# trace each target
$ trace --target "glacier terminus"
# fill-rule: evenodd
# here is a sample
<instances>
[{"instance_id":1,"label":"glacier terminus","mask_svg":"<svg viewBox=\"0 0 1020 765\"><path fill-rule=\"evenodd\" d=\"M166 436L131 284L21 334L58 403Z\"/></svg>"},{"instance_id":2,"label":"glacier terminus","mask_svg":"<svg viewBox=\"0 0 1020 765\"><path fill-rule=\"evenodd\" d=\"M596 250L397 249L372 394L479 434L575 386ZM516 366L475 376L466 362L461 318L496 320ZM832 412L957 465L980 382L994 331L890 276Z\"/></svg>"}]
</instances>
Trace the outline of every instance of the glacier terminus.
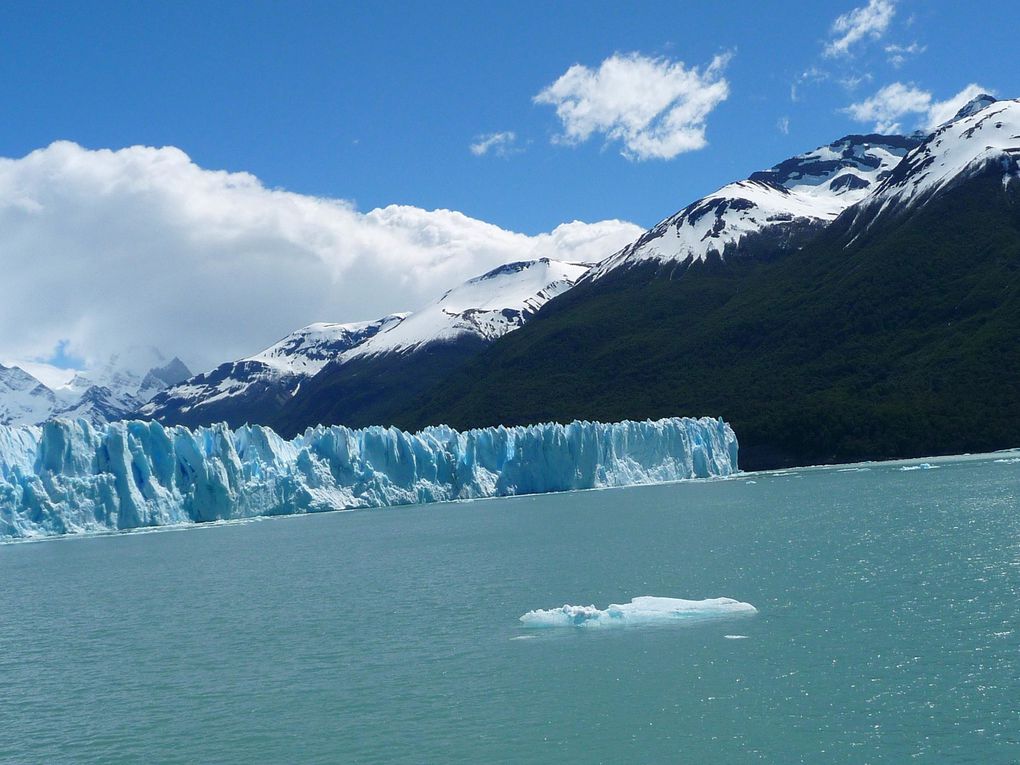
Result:
<instances>
[{"instance_id":1,"label":"glacier terminus","mask_svg":"<svg viewBox=\"0 0 1020 765\"><path fill-rule=\"evenodd\" d=\"M671 418L654 421L612 423L584 422L476 429L460 432L445 426L430 427L413 434L393 428L373 427L357 430L341 426L311 428L290 441L266 427L249 425L232 430L224 424L194 429L140 421L122 421L95 427L86 420L51 420L41 426L0 426L0 539L9 540L220 521L265 516L634 485L730 475L737 471L738 442L732 428L720 419Z\"/></svg>"}]
</instances>

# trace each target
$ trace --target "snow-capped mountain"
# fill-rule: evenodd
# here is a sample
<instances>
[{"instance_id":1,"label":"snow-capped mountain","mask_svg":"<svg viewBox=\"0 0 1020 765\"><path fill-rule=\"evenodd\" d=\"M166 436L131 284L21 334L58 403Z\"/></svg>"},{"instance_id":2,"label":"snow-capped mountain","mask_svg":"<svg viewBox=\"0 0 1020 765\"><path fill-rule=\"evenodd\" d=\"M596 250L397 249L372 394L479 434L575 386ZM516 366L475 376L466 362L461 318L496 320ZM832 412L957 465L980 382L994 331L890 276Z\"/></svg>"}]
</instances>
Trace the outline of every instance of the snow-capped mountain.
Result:
<instances>
[{"instance_id":1,"label":"snow-capped mountain","mask_svg":"<svg viewBox=\"0 0 1020 765\"><path fill-rule=\"evenodd\" d=\"M50 388L18 366L0 367L0 424L37 424L55 417L73 419L84 418L95 426L120 419L132 413L156 393L190 376L190 371L178 358L167 360L158 350L151 348L134 348L125 353L114 355L103 365L76 374L66 385Z\"/></svg>"},{"instance_id":2,"label":"snow-capped mountain","mask_svg":"<svg viewBox=\"0 0 1020 765\"><path fill-rule=\"evenodd\" d=\"M292 435L314 424L344 424L358 426L394 422L400 408L489 347L494 341L527 325L550 300L568 290L587 273L589 265L542 259L504 265L450 290L433 303L407 317L402 323L382 332L327 365L311 379L268 421L281 432Z\"/></svg>"},{"instance_id":3,"label":"snow-capped mountain","mask_svg":"<svg viewBox=\"0 0 1020 765\"><path fill-rule=\"evenodd\" d=\"M324 404L351 407L350 394L326 389L353 381L361 399L378 396L391 385L398 383L403 391L415 389L452 365L476 353L500 337L522 326L548 301L570 288L591 266L544 259L507 264L457 286L418 312L391 315L375 321L352 324L314 324L292 333L264 351L191 378L158 394L137 412L138 416L175 424L200 425L223 420L232 425L275 422L279 411L297 407L320 408L317 398L324 397ZM399 375L392 365L401 365Z\"/></svg>"},{"instance_id":4,"label":"snow-capped mountain","mask_svg":"<svg viewBox=\"0 0 1020 765\"><path fill-rule=\"evenodd\" d=\"M260 363L285 374L313 376L325 365L346 351L369 342L381 333L391 331L402 324L410 314L396 313L375 321L343 324L316 323L298 330L272 346L246 360Z\"/></svg>"},{"instance_id":5,"label":"snow-capped mountain","mask_svg":"<svg viewBox=\"0 0 1020 765\"><path fill-rule=\"evenodd\" d=\"M448 291L439 299L346 353L344 359L390 353L407 353L434 343L454 342L464 337L477 338L488 343L520 327L551 299L572 287L591 267L587 264L570 263L543 258L538 260L506 264Z\"/></svg>"},{"instance_id":6,"label":"snow-capped mountain","mask_svg":"<svg viewBox=\"0 0 1020 765\"><path fill-rule=\"evenodd\" d=\"M857 231L870 228L890 213L900 213L923 206L936 195L987 171L1001 172L1004 188L1020 177L1020 100L997 100L987 94L976 98L963 107L953 120L941 126L919 146L908 154L889 176L853 212L853 228Z\"/></svg>"},{"instance_id":7,"label":"snow-capped mountain","mask_svg":"<svg viewBox=\"0 0 1020 765\"><path fill-rule=\"evenodd\" d=\"M303 382L318 373L324 365L383 331L400 324L407 314L393 314L371 322L349 323L316 323L297 330L261 352L241 360L225 363L208 372L189 378L159 393L138 411L140 416L176 423L214 422L220 420L238 424L260 421L259 410L269 408L275 408L295 393Z\"/></svg>"},{"instance_id":8,"label":"snow-capped mountain","mask_svg":"<svg viewBox=\"0 0 1020 765\"><path fill-rule=\"evenodd\" d=\"M608 258L593 269L588 278L594 280L616 269L648 261L685 263L708 259L713 254L723 258L754 240L762 240L769 251L784 251L798 246L807 235L815 233L833 221L845 210L863 199L889 177L905 155L923 140L923 136L849 135L833 143L786 160L767 170L754 173L747 179L728 184L714 193L694 202L652 228L632 244Z\"/></svg>"},{"instance_id":9,"label":"snow-capped mountain","mask_svg":"<svg viewBox=\"0 0 1020 765\"><path fill-rule=\"evenodd\" d=\"M47 417L42 419L61 418L74 420L84 419L96 426L123 419L137 409L141 401L132 394L99 385L93 385L88 387L69 403L66 403L55 410Z\"/></svg>"},{"instance_id":10,"label":"snow-capped mountain","mask_svg":"<svg viewBox=\"0 0 1020 765\"><path fill-rule=\"evenodd\" d=\"M159 392L190 377L190 370L176 357L168 360L158 349L150 346L137 346L113 355L102 365L76 374L66 386L54 391L62 403L50 416L72 419L84 418L95 426L127 417Z\"/></svg>"},{"instance_id":11,"label":"snow-capped mountain","mask_svg":"<svg viewBox=\"0 0 1020 765\"><path fill-rule=\"evenodd\" d=\"M56 394L37 379L17 366L6 367L0 364L0 425L33 424L47 419L59 405Z\"/></svg>"}]
</instances>

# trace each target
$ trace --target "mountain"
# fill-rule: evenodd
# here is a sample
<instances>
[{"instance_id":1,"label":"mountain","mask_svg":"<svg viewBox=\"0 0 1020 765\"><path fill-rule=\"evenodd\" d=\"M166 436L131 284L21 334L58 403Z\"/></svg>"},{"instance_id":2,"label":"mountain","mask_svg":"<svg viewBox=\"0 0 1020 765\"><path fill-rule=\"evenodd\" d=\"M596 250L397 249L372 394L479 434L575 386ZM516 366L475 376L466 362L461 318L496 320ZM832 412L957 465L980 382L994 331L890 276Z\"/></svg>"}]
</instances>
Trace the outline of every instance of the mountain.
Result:
<instances>
[{"instance_id":1,"label":"mountain","mask_svg":"<svg viewBox=\"0 0 1020 765\"><path fill-rule=\"evenodd\" d=\"M567 290L590 269L589 265L564 262L543 258L538 260L509 263L451 289L435 302L408 316L403 322L378 334L345 355L345 359L392 354L410 354L433 345L458 343L466 339L490 342L522 326L549 300Z\"/></svg>"},{"instance_id":2,"label":"mountain","mask_svg":"<svg viewBox=\"0 0 1020 765\"><path fill-rule=\"evenodd\" d=\"M831 144L791 158L767 170L756 172L745 180L734 182L695 202L657 224L635 242L594 267L587 278L596 280L615 270L652 262L670 272L678 272L695 262L755 253L772 258L796 249L831 223L846 209L859 202L889 178L904 156L923 141L921 136L886 136L872 135L849 135Z\"/></svg>"},{"instance_id":3,"label":"mountain","mask_svg":"<svg viewBox=\"0 0 1020 765\"><path fill-rule=\"evenodd\" d=\"M250 422L263 422L269 414L291 398L301 385L320 371L328 362L383 331L401 323L407 314L394 314L372 322L342 324L318 323L299 329L254 356L222 364L209 372L185 379L157 394L135 413L146 419L155 419L167 424L200 425L224 421L234 427Z\"/></svg>"},{"instance_id":4,"label":"mountain","mask_svg":"<svg viewBox=\"0 0 1020 765\"><path fill-rule=\"evenodd\" d=\"M853 213L851 227L858 235L876 227L884 220L922 207L941 193L982 175L999 173L1005 190L1009 183L1020 175L1020 110L1016 100L998 101L987 95L981 95L964 106L953 120L943 125L915 151L911 153Z\"/></svg>"},{"instance_id":5,"label":"mountain","mask_svg":"<svg viewBox=\"0 0 1020 765\"><path fill-rule=\"evenodd\" d=\"M0 425L31 424L44 420L58 407L57 397L51 390L33 376L16 366L9 367L0 365Z\"/></svg>"},{"instance_id":6,"label":"mountain","mask_svg":"<svg viewBox=\"0 0 1020 765\"><path fill-rule=\"evenodd\" d=\"M95 426L129 417L157 393L188 378L191 373L179 358L168 359L156 348L149 346L134 346L112 356L103 364L75 375L66 386L55 391L62 404L50 416L71 419L85 419Z\"/></svg>"},{"instance_id":7,"label":"mountain","mask_svg":"<svg viewBox=\"0 0 1020 765\"><path fill-rule=\"evenodd\" d=\"M0 424L37 424L55 417L71 419L83 418L96 425L122 419L134 412L157 392L190 376L188 368L176 357L168 361L158 350L150 347L137 347L113 356L100 366L77 374L64 386L50 388L17 366L5 367L0 364Z\"/></svg>"},{"instance_id":8,"label":"mountain","mask_svg":"<svg viewBox=\"0 0 1020 765\"><path fill-rule=\"evenodd\" d=\"M548 301L570 289L589 269L588 265L544 259L506 264L448 291L441 298L326 365L267 421L282 433L290 436L316 424L342 424L358 427L379 423L394 406L415 396L502 337L526 325Z\"/></svg>"},{"instance_id":9,"label":"mountain","mask_svg":"<svg viewBox=\"0 0 1020 765\"><path fill-rule=\"evenodd\" d=\"M136 414L168 424L196 426L222 421L234 427L247 423L272 424L287 434L294 434L311 425L328 424L371 425L377 406L389 406L396 398L412 394L482 350L498 338L524 325L546 302L571 287L590 266L544 259L506 264L446 292L442 297L413 314L395 314L375 321L355 324L314 324L297 331L255 356L225 364L159 393Z\"/></svg>"},{"instance_id":10,"label":"mountain","mask_svg":"<svg viewBox=\"0 0 1020 765\"><path fill-rule=\"evenodd\" d=\"M507 336L417 397L383 414L380 419L408 429L439 421L458 428L555 420L715 415L730 421L741 442L741 466L751 468L988 450L1016 446L1020 427L1020 191L1016 157L1020 146L1020 102L983 99L971 103L952 121L925 138L896 165L877 168L864 194L821 228L808 221L802 238L797 220L756 219L763 227L738 238L739 225L765 207L723 204L740 198L727 190L688 207L603 264L518 331ZM764 186L749 179L735 190L769 188L767 199L785 201L795 194L783 181ZM692 239L683 232L702 224L696 213L705 206L714 219L707 238ZM827 177L829 192L837 176L860 177L850 166ZM878 144L867 136L848 145ZM768 172L782 175L783 162Z\"/></svg>"}]
</instances>

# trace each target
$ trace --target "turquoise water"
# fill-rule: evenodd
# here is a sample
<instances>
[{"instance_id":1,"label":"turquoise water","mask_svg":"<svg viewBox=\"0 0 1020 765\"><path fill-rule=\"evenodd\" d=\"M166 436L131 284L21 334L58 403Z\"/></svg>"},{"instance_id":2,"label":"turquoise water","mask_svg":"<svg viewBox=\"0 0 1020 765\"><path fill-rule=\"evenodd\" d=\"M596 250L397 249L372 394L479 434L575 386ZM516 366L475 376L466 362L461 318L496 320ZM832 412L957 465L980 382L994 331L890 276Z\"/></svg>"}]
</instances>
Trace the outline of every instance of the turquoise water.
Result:
<instances>
[{"instance_id":1,"label":"turquoise water","mask_svg":"<svg viewBox=\"0 0 1020 765\"><path fill-rule=\"evenodd\" d=\"M683 762L706 763L1020 762L1020 463L994 462L999 456L933 461L937 469L904 471L892 464L853 473L834 468L753 475L731 480L290 518L183 530L0 546L0 760L7 762ZM639 594L698 599L725 595L757 606L757 615L656 627L528 630L517 619L531 609L628 601Z\"/></svg>"}]
</instances>

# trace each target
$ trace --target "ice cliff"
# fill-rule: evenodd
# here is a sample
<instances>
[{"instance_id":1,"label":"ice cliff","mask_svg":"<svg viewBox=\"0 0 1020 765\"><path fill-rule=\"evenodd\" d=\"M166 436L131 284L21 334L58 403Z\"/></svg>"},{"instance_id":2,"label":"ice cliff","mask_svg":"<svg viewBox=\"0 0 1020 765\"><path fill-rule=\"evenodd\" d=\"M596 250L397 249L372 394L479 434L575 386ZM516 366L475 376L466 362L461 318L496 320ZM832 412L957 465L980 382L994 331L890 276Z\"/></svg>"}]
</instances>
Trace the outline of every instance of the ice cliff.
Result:
<instances>
[{"instance_id":1,"label":"ice cliff","mask_svg":"<svg viewBox=\"0 0 1020 765\"><path fill-rule=\"evenodd\" d=\"M97 532L251 517L644 484L698 477L725 476L737 470L737 439L723 420L673 418L646 422L548 424L458 431L441 425L413 434L382 426L356 430L340 426L312 428L289 442L263 426L245 426L233 431L223 425L192 430L139 421L119 422L95 428L85 421L52 420L41 426L0 427L0 540Z\"/></svg>"}]
</instances>

